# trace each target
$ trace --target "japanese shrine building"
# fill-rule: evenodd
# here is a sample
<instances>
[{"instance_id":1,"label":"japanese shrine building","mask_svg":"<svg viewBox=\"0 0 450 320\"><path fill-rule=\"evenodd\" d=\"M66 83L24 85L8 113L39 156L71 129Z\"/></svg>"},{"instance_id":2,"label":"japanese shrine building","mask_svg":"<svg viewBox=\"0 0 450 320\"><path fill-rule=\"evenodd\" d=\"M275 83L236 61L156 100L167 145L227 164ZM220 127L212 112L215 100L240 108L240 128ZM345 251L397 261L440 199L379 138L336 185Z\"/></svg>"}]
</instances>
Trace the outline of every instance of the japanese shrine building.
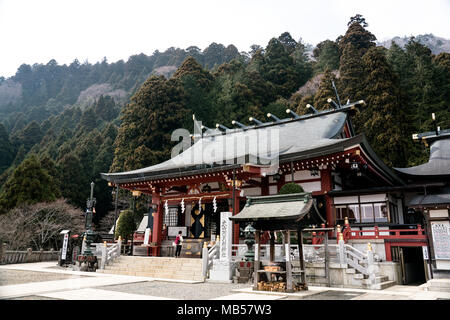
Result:
<instances>
[{"instance_id":1,"label":"japanese shrine building","mask_svg":"<svg viewBox=\"0 0 450 320\"><path fill-rule=\"evenodd\" d=\"M422 217L428 236L428 245L424 247L425 251L423 255L429 266L429 270L432 274L432 278L450 278L450 175L450 130L440 130L438 126L435 132L427 132L413 135L414 140L422 142L426 147L430 147L430 154L429 161L420 165L408 168L394 168L398 173L408 186L419 186L419 188L405 193L405 203L407 207L407 216L417 216Z\"/></svg>"},{"instance_id":2,"label":"japanese shrine building","mask_svg":"<svg viewBox=\"0 0 450 320\"><path fill-rule=\"evenodd\" d=\"M235 215L244 207L247 196L275 195L285 183L294 182L313 195L318 213L315 224L325 223L327 227L344 226L348 217L346 240L351 241L373 239L381 242L382 249L380 255L382 260L393 260L392 249L398 241L412 243L417 247L427 246L427 239L419 218L409 222L405 194L424 189L420 184L407 184L401 170L390 169L380 160L368 143L364 135L355 135L349 116L365 101L359 101L319 112L310 106L311 114L300 116L287 109L287 118L281 119L271 114L267 115L270 121L264 122L250 117L251 125L244 125L233 120L234 130L218 124L214 130L208 130L194 136L195 143L169 160L149 167L131 171L114 173L102 173L102 177L112 185L138 193L150 194L155 211L153 215L151 242L161 245L181 230L192 242L184 253L193 256L200 254L203 241L214 240L219 233L219 216L221 211L230 211ZM233 243L240 243L240 231L246 227L234 222ZM398 232L386 232L406 228L410 232L405 236ZM157 248L152 254L162 254Z\"/></svg>"}]
</instances>

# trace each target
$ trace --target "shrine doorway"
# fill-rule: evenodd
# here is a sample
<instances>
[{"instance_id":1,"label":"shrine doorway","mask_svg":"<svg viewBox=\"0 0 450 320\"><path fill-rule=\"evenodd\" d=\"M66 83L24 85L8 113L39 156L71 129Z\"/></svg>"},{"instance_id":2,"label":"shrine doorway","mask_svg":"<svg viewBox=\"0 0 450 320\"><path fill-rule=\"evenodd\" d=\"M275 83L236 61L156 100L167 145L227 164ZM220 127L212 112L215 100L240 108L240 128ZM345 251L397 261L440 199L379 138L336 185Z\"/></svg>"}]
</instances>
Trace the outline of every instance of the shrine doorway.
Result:
<instances>
[{"instance_id":1,"label":"shrine doorway","mask_svg":"<svg viewBox=\"0 0 450 320\"><path fill-rule=\"evenodd\" d=\"M190 238L196 239L215 240L216 236L220 234L220 212L229 211L228 201L226 199L222 199L216 201L217 208L218 209L214 210L214 206L212 202L202 203L200 211L199 207L198 203L193 206L191 212Z\"/></svg>"},{"instance_id":2,"label":"shrine doorway","mask_svg":"<svg viewBox=\"0 0 450 320\"><path fill-rule=\"evenodd\" d=\"M392 252L392 260L400 263L402 276L402 284L407 285L417 285L422 284L426 282L425 267L425 260L424 262L422 247L420 246L397 246L391 248Z\"/></svg>"}]
</instances>

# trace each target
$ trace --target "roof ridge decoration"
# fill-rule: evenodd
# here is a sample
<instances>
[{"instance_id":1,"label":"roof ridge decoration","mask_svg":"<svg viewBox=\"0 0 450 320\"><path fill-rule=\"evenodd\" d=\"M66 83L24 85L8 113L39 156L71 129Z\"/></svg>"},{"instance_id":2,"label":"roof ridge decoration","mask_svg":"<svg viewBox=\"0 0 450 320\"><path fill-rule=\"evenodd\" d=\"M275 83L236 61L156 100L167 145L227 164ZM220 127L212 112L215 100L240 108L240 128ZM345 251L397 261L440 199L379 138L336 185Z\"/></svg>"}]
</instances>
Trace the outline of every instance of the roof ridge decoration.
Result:
<instances>
[{"instance_id":1,"label":"roof ridge decoration","mask_svg":"<svg viewBox=\"0 0 450 320\"><path fill-rule=\"evenodd\" d=\"M330 97L327 102L334 104L335 108L327 110L318 111L311 104L307 104L306 108L308 109L309 114L300 116L290 109L286 109L286 113L292 117L280 119L272 113L267 113L267 117L274 121L264 122L259 120L254 117L249 117L249 121L255 123L252 125L246 125L234 120L230 121L235 128L230 128L218 123L215 124L216 129L211 129L204 125L200 128L207 131L201 133L203 137L219 135L254 129L257 129L270 126L279 125L296 121L301 121L324 115L340 112L346 112L355 111L359 112L358 107L365 104L365 100L361 100L351 103L348 100L346 105L341 106L337 105ZM194 117L194 121L196 121L195 116Z\"/></svg>"},{"instance_id":2,"label":"roof ridge decoration","mask_svg":"<svg viewBox=\"0 0 450 320\"><path fill-rule=\"evenodd\" d=\"M284 158L290 154L295 154L309 150L320 149L336 145L348 140L339 136L349 118L348 112L359 111L357 107L365 103L361 100L356 102L347 104L339 108L321 111L317 113L299 116L290 110L285 111L290 117L283 119L269 115L273 121L264 123L260 121L255 125L249 126L234 121L233 125L237 124L239 128L220 130L221 124L212 130L208 128L206 132L197 129L207 128L193 117L195 130L194 135L190 135L190 144L185 148L178 148L169 160L144 168L122 172L110 173L101 173L102 177L110 181L127 181L135 179L144 179L163 174L169 175L174 174L180 175L189 171L205 168L215 169L246 164L271 166L278 163L280 156Z\"/></svg>"},{"instance_id":3,"label":"roof ridge decoration","mask_svg":"<svg viewBox=\"0 0 450 320\"><path fill-rule=\"evenodd\" d=\"M433 122L436 127L435 131L431 131L413 134L412 137L413 140L422 142L426 147L430 147L430 156L428 162L416 166L405 168L393 168L396 170L404 174L415 176L433 176L450 175L450 129L442 130L436 124L436 120L435 113L432 113L432 118Z\"/></svg>"},{"instance_id":4,"label":"roof ridge decoration","mask_svg":"<svg viewBox=\"0 0 450 320\"><path fill-rule=\"evenodd\" d=\"M246 206L259 203L283 202L286 201L302 201L306 203L312 196L311 192L301 192L303 193L281 194L272 195L264 196L247 196L247 201Z\"/></svg>"},{"instance_id":5,"label":"roof ridge decoration","mask_svg":"<svg viewBox=\"0 0 450 320\"><path fill-rule=\"evenodd\" d=\"M450 137L450 129L442 130L441 130L440 126L437 126L436 117L435 113L431 114L432 121L435 127L435 131L430 131L421 133L417 133L412 135L412 139L416 141L420 141L423 142L426 147L427 147L432 143L438 140L445 139L449 139Z\"/></svg>"}]
</instances>

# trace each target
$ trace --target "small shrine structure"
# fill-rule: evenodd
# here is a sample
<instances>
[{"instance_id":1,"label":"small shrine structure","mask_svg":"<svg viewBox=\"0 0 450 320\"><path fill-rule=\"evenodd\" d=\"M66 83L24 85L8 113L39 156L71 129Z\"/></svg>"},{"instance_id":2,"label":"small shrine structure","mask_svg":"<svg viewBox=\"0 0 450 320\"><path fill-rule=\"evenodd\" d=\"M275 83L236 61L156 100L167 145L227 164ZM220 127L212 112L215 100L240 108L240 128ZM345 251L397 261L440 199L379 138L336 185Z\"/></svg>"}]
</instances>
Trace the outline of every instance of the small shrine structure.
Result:
<instances>
[{"instance_id":1,"label":"small shrine structure","mask_svg":"<svg viewBox=\"0 0 450 320\"><path fill-rule=\"evenodd\" d=\"M302 229L307 222L302 221L309 214L313 204L313 199L311 193L298 193L294 194L254 197L248 197L247 202L243 210L237 215L230 217L230 221L239 222L252 223L255 231L254 283L253 290L262 290L292 292L307 289L305 267L303 256L303 246ZM262 232L270 231L269 262L261 262L261 238ZM281 232L283 241L284 262L275 262L275 241L274 232ZM291 232L295 232L297 237L299 266L294 269L292 262L294 256L291 250Z\"/></svg>"}]
</instances>

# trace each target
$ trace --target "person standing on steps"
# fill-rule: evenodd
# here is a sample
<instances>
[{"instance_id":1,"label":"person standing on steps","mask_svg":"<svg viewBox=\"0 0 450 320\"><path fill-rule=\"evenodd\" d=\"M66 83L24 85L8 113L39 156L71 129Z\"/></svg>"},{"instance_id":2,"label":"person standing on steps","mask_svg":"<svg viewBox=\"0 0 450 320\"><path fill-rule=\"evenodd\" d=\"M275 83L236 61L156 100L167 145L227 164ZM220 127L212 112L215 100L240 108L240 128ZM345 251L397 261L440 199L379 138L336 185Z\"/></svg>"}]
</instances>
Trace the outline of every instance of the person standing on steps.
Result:
<instances>
[{"instance_id":1,"label":"person standing on steps","mask_svg":"<svg viewBox=\"0 0 450 320\"><path fill-rule=\"evenodd\" d=\"M179 231L177 236L175 240L176 250L175 254L175 258L179 258L181 252L183 239L182 235L182 231Z\"/></svg>"}]
</instances>

